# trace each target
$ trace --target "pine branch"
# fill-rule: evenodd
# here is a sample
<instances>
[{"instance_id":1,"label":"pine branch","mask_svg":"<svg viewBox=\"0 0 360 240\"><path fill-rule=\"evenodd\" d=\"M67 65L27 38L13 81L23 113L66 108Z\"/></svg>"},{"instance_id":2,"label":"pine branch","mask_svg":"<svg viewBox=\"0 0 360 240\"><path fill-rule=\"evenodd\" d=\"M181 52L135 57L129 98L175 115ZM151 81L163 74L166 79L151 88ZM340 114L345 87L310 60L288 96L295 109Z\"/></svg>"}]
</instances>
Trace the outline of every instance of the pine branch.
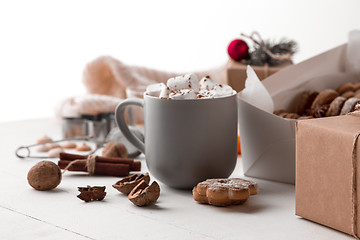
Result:
<instances>
[{"instance_id":1,"label":"pine branch","mask_svg":"<svg viewBox=\"0 0 360 240\"><path fill-rule=\"evenodd\" d=\"M295 41L286 39L285 37L278 42L265 41L265 46L269 51L275 55L279 56L287 54L294 54L298 49L297 43ZM256 45L253 50L250 54L250 61L251 65L263 66L263 65L267 63L271 66L277 65L285 61L283 60L278 60L271 57L264 51L263 47Z\"/></svg>"}]
</instances>

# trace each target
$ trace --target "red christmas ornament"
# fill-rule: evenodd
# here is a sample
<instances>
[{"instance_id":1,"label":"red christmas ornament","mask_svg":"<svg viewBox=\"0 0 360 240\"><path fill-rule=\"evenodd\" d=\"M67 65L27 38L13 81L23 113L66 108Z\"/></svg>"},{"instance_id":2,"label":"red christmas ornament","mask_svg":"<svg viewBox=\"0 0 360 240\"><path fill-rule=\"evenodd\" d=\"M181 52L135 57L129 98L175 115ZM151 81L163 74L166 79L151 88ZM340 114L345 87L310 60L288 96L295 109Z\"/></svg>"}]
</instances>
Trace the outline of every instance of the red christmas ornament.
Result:
<instances>
[{"instance_id":1,"label":"red christmas ornament","mask_svg":"<svg viewBox=\"0 0 360 240\"><path fill-rule=\"evenodd\" d=\"M236 39L232 41L231 41L228 47L228 53L231 59L236 60L234 61L239 61L243 59L247 59L249 56L249 48L245 41L244 41L240 39Z\"/></svg>"}]
</instances>

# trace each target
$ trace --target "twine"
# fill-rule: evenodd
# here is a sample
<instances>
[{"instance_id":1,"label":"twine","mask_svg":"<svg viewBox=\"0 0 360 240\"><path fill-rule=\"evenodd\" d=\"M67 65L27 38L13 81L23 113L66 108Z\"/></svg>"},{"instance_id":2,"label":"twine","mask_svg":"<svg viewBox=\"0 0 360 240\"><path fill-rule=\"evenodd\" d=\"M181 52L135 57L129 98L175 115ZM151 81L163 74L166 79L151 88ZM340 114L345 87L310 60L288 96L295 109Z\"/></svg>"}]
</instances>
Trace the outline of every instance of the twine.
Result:
<instances>
[{"instance_id":1,"label":"twine","mask_svg":"<svg viewBox=\"0 0 360 240\"><path fill-rule=\"evenodd\" d=\"M269 76L269 65L266 63L265 62L264 69L265 78Z\"/></svg>"},{"instance_id":2,"label":"twine","mask_svg":"<svg viewBox=\"0 0 360 240\"><path fill-rule=\"evenodd\" d=\"M359 239L358 235L357 234L357 222L358 218L357 213L357 145L358 139L360 135L360 132L358 132L355 136L354 143L353 141L352 156L352 228L353 236L358 239Z\"/></svg>"},{"instance_id":3,"label":"twine","mask_svg":"<svg viewBox=\"0 0 360 240\"><path fill-rule=\"evenodd\" d=\"M73 165L77 163L86 163L87 173L88 171L89 175L93 175L95 172L96 159L96 155L95 154L91 154L85 159L77 159L70 162L63 171L63 174Z\"/></svg>"},{"instance_id":4,"label":"twine","mask_svg":"<svg viewBox=\"0 0 360 240\"><path fill-rule=\"evenodd\" d=\"M358 218L357 209L358 211L357 200L357 163L358 165L357 158L357 148L358 140L360 135L360 131L354 136L354 140L352 150L352 228L353 236L358 239L359 239L357 226ZM360 117L359 105L358 107L358 104L355 108L355 111L348 114L349 115L357 117Z\"/></svg>"},{"instance_id":5,"label":"twine","mask_svg":"<svg viewBox=\"0 0 360 240\"><path fill-rule=\"evenodd\" d=\"M266 54L267 54L272 58L278 60L286 60L291 61L292 52L288 54L284 54L280 56L274 54L266 47L264 42L259 33L255 31L248 35L241 33L241 36L243 36L250 39L256 44L262 47ZM257 40L256 38L255 40L255 36L259 39Z\"/></svg>"}]
</instances>

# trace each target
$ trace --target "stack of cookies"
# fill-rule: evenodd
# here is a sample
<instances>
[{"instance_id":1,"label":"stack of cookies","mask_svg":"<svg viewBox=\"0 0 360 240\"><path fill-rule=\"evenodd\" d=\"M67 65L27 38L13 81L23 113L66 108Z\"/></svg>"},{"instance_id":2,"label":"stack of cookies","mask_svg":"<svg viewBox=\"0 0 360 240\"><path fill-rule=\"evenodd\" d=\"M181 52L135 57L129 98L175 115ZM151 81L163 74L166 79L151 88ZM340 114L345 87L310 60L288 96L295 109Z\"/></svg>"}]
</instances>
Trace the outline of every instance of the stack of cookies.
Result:
<instances>
[{"instance_id":1,"label":"stack of cookies","mask_svg":"<svg viewBox=\"0 0 360 240\"><path fill-rule=\"evenodd\" d=\"M277 115L285 118L294 119L305 119L325 117L344 115L354 111L357 104L360 103L360 82L356 83L347 83L343 84L336 90L330 89L326 89L320 92L315 92L307 91L302 93L296 108L296 113L289 113L284 110L278 110L273 113Z\"/></svg>"}]
</instances>

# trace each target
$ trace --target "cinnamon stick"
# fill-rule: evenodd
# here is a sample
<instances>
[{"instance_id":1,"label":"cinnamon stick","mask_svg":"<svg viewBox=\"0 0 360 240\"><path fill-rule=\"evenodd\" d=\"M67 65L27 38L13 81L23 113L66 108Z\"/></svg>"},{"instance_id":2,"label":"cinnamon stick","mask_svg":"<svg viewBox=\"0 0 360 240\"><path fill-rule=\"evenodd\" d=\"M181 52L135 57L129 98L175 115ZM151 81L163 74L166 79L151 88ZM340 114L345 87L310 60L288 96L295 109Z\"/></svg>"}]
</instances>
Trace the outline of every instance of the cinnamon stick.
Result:
<instances>
[{"instance_id":1,"label":"cinnamon stick","mask_svg":"<svg viewBox=\"0 0 360 240\"><path fill-rule=\"evenodd\" d=\"M134 161L133 165L130 166L130 171L140 171L141 169L141 162L139 161Z\"/></svg>"},{"instance_id":2,"label":"cinnamon stick","mask_svg":"<svg viewBox=\"0 0 360 240\"><path fill-rule=\"evenodd\" d=\"M140 171L141 169L141 162L139 161L134 161L134 159L126 158L105 157L102 156L96 156L96 162L99 163L104 163L123 164L128 164L130 167L130 171ZM66 153L62 152L61 154L60 152L60 160L73 161L79 159L87 159L88 155L82 155Z\"/></svg>"},{"instance_id":3,"label":"cinnamon stick","mask_svg":"<svg viewBox=\"0 0 360 240\"><path fill-rule=\"evenodd\" d=\"M130 175L129 174L130 168L130 164L122 164L116 163L118 164L110 163L96 162L95 165L95 170L94 174L101 175L106 175L122 177ZM78 171L87 172L86 162L77 162L70 166L68 170L71 171ZM65 169L72 161L63 160L59 160L58 163L58 167L59 165L60 169Z\"/></svg>"}]
</instances>

